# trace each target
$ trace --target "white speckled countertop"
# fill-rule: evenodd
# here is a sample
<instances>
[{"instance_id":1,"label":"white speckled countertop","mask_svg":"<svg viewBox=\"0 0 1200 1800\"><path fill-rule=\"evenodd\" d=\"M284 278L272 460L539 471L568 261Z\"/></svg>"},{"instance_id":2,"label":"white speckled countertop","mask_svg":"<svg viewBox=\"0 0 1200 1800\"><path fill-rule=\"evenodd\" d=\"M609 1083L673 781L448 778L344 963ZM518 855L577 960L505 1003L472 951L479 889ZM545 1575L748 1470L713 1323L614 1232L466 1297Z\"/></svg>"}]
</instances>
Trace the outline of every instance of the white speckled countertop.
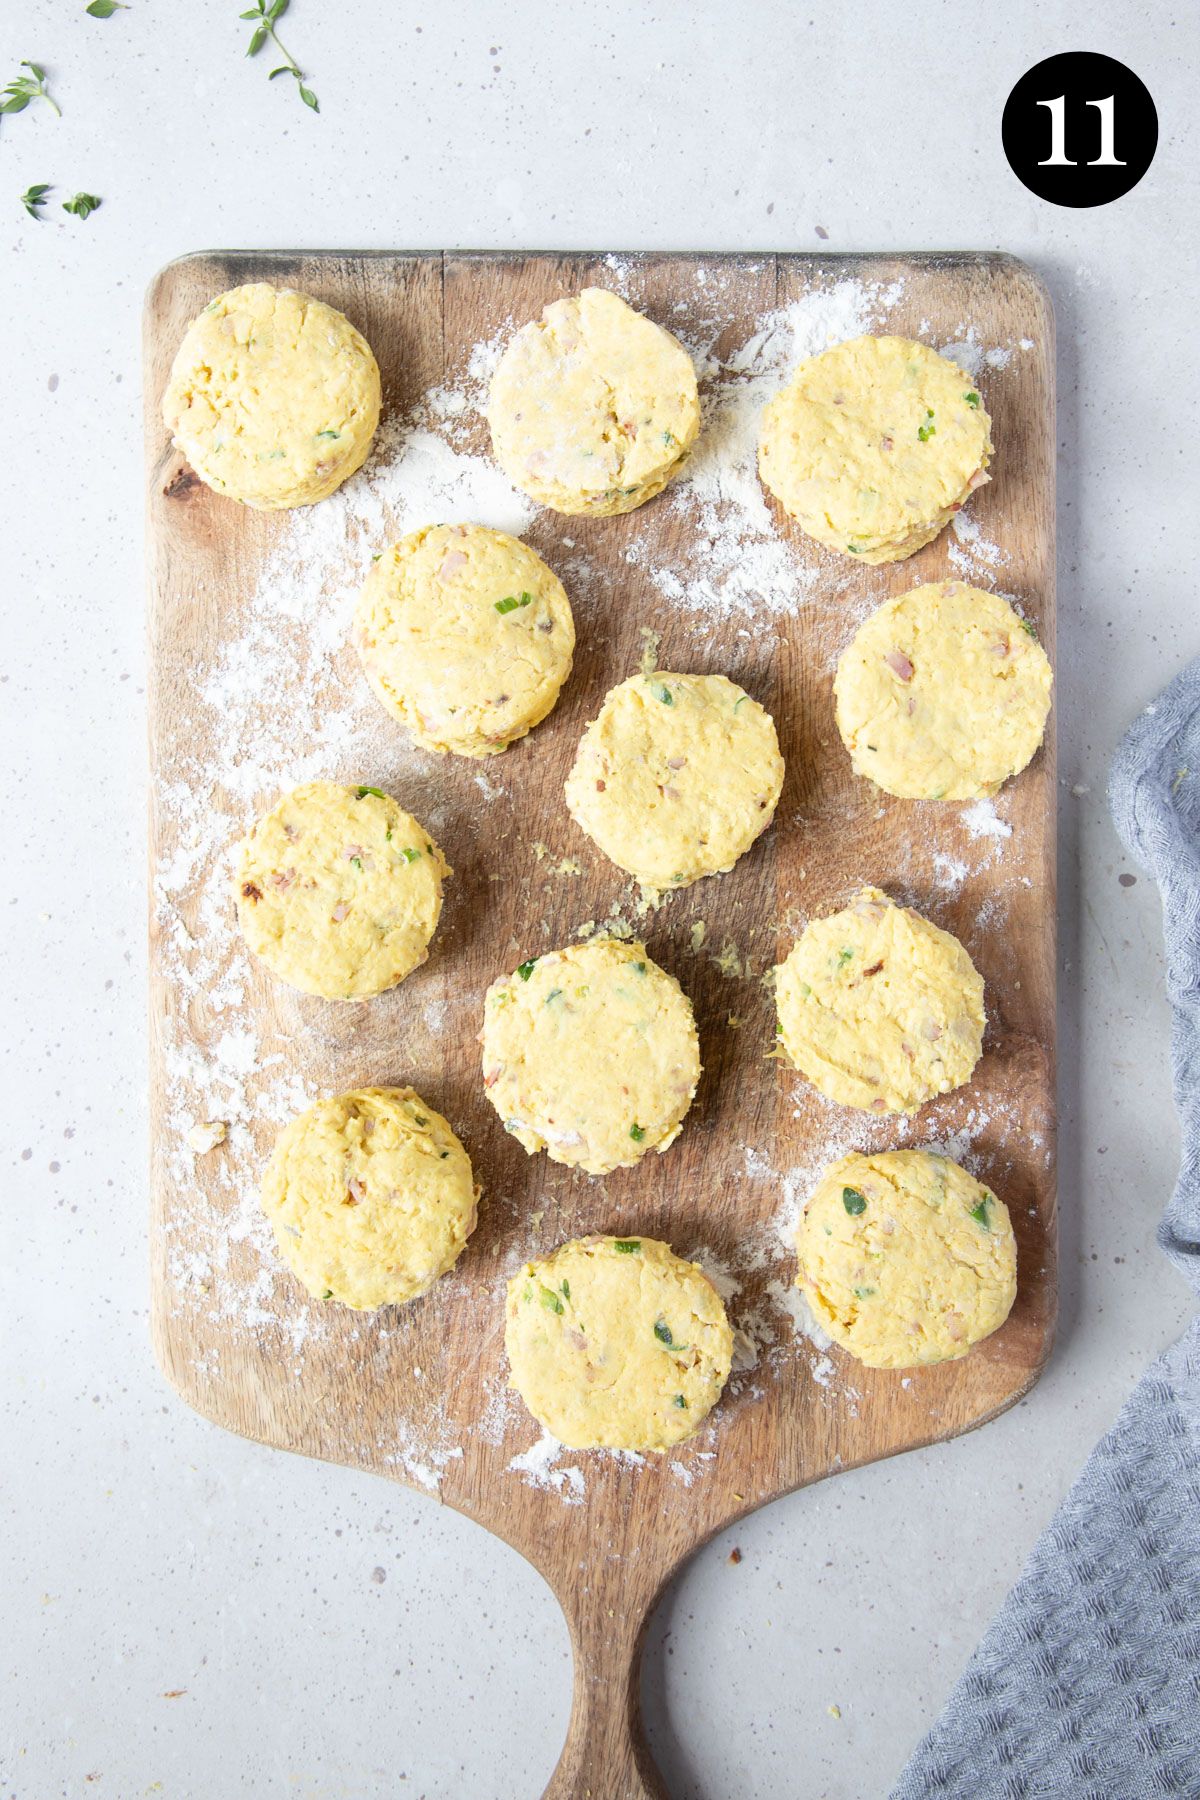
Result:
<instances>
[{"instance_id":1,"label":"white speckled countertop","mask_svg":"<svg viewBox=\"0 0 1200 1800\"><path fill-rule=\"evenodd\" d=\"M1007 248L1034 263L1055 296L1060 344L1061 1184L1063 1287L1059 1348L1025 1404L977 1435L834 1480L767 1509L698 1556L659 1608L643 1682L650 1738L676 1800L881 1796L944 1696L1087 1452L1151 1356L1181 1329L1190 1300L1152 1243L1176 1164L1157 897L1125 862L1104 806L1106 764L1124 725L1199 644L1187 398L1195 388L1193 263L1199 213L1193 83L1200 29L1189 7L1093 5L1086 45L1130 62L1154 93L1162 126L1157 162L1132 195L1096 213L1049 208L1015 182L999 149L999 111L1015 78L1045 54L1080 47L1074 10L1022 0L986 19L970 0L908 8L862 5L711 4L421 5L294 0L283 35L321 97L320 117L252 61L231 0L85 16L82 0L35 0L0 17L0 83L27 57L46 65L64 118L36 105L0 127L4 479L0 487L0 729L5 773L0 1302L5 1566L0 1591L0 1794L16 1796L508 1800L538 1793L557 1756L570 1704L570 1651L555 1601L517 1555L418 1493L239 1442L192 1416L156 1373L147 1342L143 893L144 709L139 332L142 291L159 264L188 249L217 246L818 248ZM43 180L60 184L41 225L25 219L18 196ZM105 199L87 222L66 217L56 203L81 186Z\"/></svg>"}]
</instances>

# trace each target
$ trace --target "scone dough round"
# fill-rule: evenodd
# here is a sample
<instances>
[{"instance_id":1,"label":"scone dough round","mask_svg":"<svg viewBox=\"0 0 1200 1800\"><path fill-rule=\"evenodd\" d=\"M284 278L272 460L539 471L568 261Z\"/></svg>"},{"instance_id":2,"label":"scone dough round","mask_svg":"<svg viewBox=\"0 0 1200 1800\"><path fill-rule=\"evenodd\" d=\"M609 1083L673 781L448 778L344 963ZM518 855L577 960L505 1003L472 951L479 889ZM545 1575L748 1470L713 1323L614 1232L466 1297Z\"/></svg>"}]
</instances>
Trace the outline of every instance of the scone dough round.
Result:
<instances>
[{"instance_id":1,"label":"scone dough round","mask_svg":"<svg viewBox=\"0 0 1200 1800\"><path fill-rule=\"evenodd\" d=\"M452 871L424 827L392 798L375 789L318 781L294 789L255 824L236 852L235 891L239 921L248 946L281 979L307 993L331 999L362 999L392 987L424 961L441 912L443 881Z\"/></svg>"},{"instance_id":2,"label":"scone dough round","mask_svg":"<svg viewBox=\"0 0 1200 1800\"><path fill-rule=\"evenodd\" d=\"M981 1052L984 1026L983 982L960 941L912 910L896 906L884 892L866 887L846 909L811 922L777 972L776 987L780 1040L787 1057L829 1100L877 1113L908 1113L969 1080Z\"/></svg>"},{"instance_id":3,"label":"scone dough round","mask_svg":"<svg viewBox=\"0 0 1200 1800\"><path fill-rule=\"evenodd\" d=\"M655 1239L594 1236L565 1244L550 1255L526 1265L508 1284L505 1341L513 1385L537 1420L563 1444L575 1448L605 1447L635 1451L661 1450L693 1435L719 1398L731 1368L732 1334L722 1301L704 1272Z\"/></svg>"},{"instance_id":4,"label":"scone dough round","mask_svg":"<svg viewBox=\"0 0 1200 1800\"><path fill-rule=\"evenodd\" d=\"M560 512L611 515L630 511L657 494L678 471L700 427L696 377L690 357L673 336L607 290L591 288L547 305L541 318L518 330L499 361L491 385L488 414L495 456L510 479L537 501Z\"/></svg>"},{"instance_id":5,"label":"scone dough round","mask_svg":"<svg viewBox=\"0 0 1200 1800\"><path fill-rule=\"evenodd\" d=\"M258 510L306 506L332 494L366 459L379 421L381 400L380 372L367 342L341 312L307 295L258 281L219 294L188 327L174 361L163 403L163 416L175 442L200 478L211 488Z\"/></svg>"},{"instance_id":6,"label":"scone dough round","mask_svg":"<svg viewBox=\"0 0 1200 1800\"><path fill-rule=\"evenodd\" d=\"M409 1301L422 1294L455 1263L476 1223L479 1194L468 1155L449 1124L411 1088L367 1088L320 1101L288 1124L278 1139L262 1180L261 1200L283 1258L310 1294L362 1311Z\"/></svg>"},{"instance_id":7,"label":"scone dough round","mask_svg":"<svg viewBox=\"0 0 1200 1800\"><path fill-rule=\"evenodd\" d=\"M357 608L355 636L364 670L379 700L428 749L473 757L497 754L549 714L573 665L574 627L570 604L560 581L530 547L505 533L474 524L436 525L412 533L382 553L372 564Z\"/></svg>"},{"instance_id":8,"label":"scone dough round","mask_svg":"<svg viewBox=\"0 0 1200 1800\"><path fill-rule=\"evenodd\" d=\"M493 983L486 995L482 1038L485 1090L506 1128L531 1154L544 1149L552 1160L596 1174L634 1165L651 1150L665 1151L678 1135L701 1074L698 1038L691 1004L674 978L653 962L640 942L600 939L541 955Z\"/></svg>"},{"instance_id":9,"label":"scone dough round","mask_svg":"<svg viewBox=\"0 0 1200 1800\"><path fill-rule=\"evenodd\" d=\"M1016 1249L1008 1209L991 1191L949 1158L921 1150L847 1155L825 1172L806 1208L797 1233L798 1285L804 1290L818 1320L834 1340L869 1367L904 1368L960 1357L1005 1322L1016 1295Z\"/></svg>"},{"instance_id":10,"label":"scone dough round","mask_svg":"<svg viewBox=\"0 0 1200 1800\"><path fill-rule=\"evenodd\" d=\"M834 685L837 725L856 772L888 792L902 798L962 800L994 795L1007 779L1027 766L1043 739L1053 679L1049 660L1029 625L1000 596L951 580L921 586L883 604L864 622L839 659Z\"/></svg>"},{"instance_id":11,"label":"scone dough round","mask_svg":"<svg viewBox=\"0 0 1200 1800\"><path fill-rule=\"evenodd\" d=\"M800 364L788 385L764 408L758 465L763 482L808 535L830 547L873 565L906 558L936 536L986 476L992 449L989 419L973 381L955 363L917 342L894 336L867 336L844 342Z\"/></svg>"},{"instance_id":12,"label":"scone dough round","mask_svg":"<svg viewBox=\"0 0 1200 1800\"><path fill-rule=\"evenodd\" d=\"M632 676L609 692L597 718L586 729L565 788L568 809L582 829L613 862L653 889L685 886L706 875L730 869L772 820L785 773L774 723L763 707L725 676L656 672Z\"/></svg>"}]
</instances>

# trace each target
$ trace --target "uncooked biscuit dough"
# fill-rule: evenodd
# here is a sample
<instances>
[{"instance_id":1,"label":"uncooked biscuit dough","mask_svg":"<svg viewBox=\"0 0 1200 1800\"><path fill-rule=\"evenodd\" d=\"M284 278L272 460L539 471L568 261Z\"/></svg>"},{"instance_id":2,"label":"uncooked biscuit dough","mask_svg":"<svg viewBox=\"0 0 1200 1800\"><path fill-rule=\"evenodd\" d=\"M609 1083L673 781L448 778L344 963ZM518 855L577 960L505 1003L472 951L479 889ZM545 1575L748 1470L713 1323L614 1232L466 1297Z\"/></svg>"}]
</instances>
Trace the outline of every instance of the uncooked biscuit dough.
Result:
<instances>
[{"instance_id":1,"label":"uncooked biscuit dough","mask_svg":"<svg viewBox=\"0 0 1200 1800\"><path fill-rule=\"evenodd\" d=\"M984 1027L983 982L959 941L912 910L896 906L885 893L868 887L844 910L810 923L778 971L776 985L780 1040L788 1059L824 1094L837 1103L875 1112L908 1113L969 1080L980 1054Z\"/></svg>"},{"instance_id":2,"label":"uncooked biscuit dough","mask_svg":"<svg viewBox=\"0 0 1200 1800\"><path fill-rule=\"evenodd\" d=\"M596 1174L635 1164L651 1150L665 1151L679 1134L702 1071L692 1006L674 978L653 962L640 942L598 939L528 960L511 975L494 982L486 995L482 1039L485 1090L506 1128L531 1154L544 1149L552 1160Z\"/></svg>"},{"instance_id":3,"label":"uncooked biscuit dough","mask_svg":"<svg viewBox=\"0 0 1200 1800\"><path fill-rule=\"evenodd\" d=\"M920 586L885 603L867 619L840 657L834 683L837 725L856 772L898 797L957 800L989 796L1028 764L1043 739L1053 679L1049 661L1031 628L1002 597L952 580Z\"/></svg>"},{"instance_id":4,"label":"uncooked biscuit dough","mask_svg":"<svg viewBox=\"0 0 1200 1800\"><path fill-rule=\"evenodd\" d=\"M696 377L690 357L674 337L607 290L591 288L546 306L542 318L518 330L499 361L491 386L488 413L494 453L509 479L540 503L564 513L622 514L656 495L678 471L700 428Z\"/></svg>"},{"instance_id":5,"label":"uncooked biscuit dough","mask_svg":"<svg viewBox=\"0 0 1200 1800\"><path fill-rule=\"evenodd\" d=\"M249 947L278 977L307 993L333 999L362 999L394 986L424 961L441 912L443 880L453 872L422 825L379 789L317 781L294 789L254 825L236 855L235 892L239 921Z\"/></svg>"},{"instance_id":6,"label":"uncooked biscuit dough","mask_svg":"<svg viewBox=\"0 0 1200 1800\"><path fill-rule=\"evenodd\" d=\"M785 772L773 720L760 704L724 675L682 675L658 671L631 677L608 693L597 719L587 727L565 787L568 808L578 824L610 859L650 888L682 887L704 876L731 868L772 820Z\"/></svg>"},{"instance_id":7,"label":"uncooked biscuit dough","mask_svg":"<svg viewBox=\"0 0 1200 1800\"><path fill-rule=\"evenodd\" d=\"M379 421L381 398L379 369L367 342L343 314L306 294L260 282L244 285L217 296L188 327L176 356L163 401L163 416L177 446L207 486L253 508L270 510L308 505L332 494L366 459Z\"/></svg>"},{"instance_id":8,"label":"uncooked biscuit dough","mask_svg":"<svg viewBox=\"0 0 1200 1800\"><path fill-rule=\"evenodd\" d=\"M512 1382L535 1417L560 1442L573 1448L605 1447L638 1451L659 1451L693 1435L719 1398L731 1368L732 1334L722 1301L701 1268L676 1256L666 1244L649 1238L612 1238L596 1236L565 1244L545 1258L527 1264L508 1284L505 1340Z\"/></svg>"},{"instance_id":9,"label":"uncooked biscuit dough","mask_svg":"<svg viewBox=\"0 0 1200 1800\"><path fill-rule=\"evenodd\" d=\"M797 1234L798 1284L806 1294L819 1322L839 1344L870 1368L906 1368L960 1357L1005 1322L1016 1295L1016 1248L1007 1207L986 1187L949 1158L922 1150L847 1155L826 1171L805 1210Z\"/></svg>"},{"instance_id":10,"label":"uncooked biscuit dough","mask_svg":"<svg viewBox=\"0 0 1200 1800\"><path fill-rule=\"evenodd\" d=\"M362 1311L409 1301L422 1294L455 1263L476 1223L479 1194L468 1155L448 1123L411 1088L371 1088L321 1100L289 1124L280 1135L262 1180L261 1199L282 1257L310 1294Z\"/></svg>"},{"instance_id":11,"label":"uncooked biscuit dough","mask_svg":"<svg viewBox=\"0 0 1200 1800\"><path fill-rule=\"evenodd\" d=\"M500 752L548 715L571 668L574 643L573 617L563 585L534 551L515 537L477 524L436 525L414 532L381 554L373 563L357 609L355 638L367 677L381 702L429 749L478 758Z\"/></svg>"},{"instance_id":12,"label":"uncooked biscuit dough","mask_svg":"<svg viewBox=\"0 0 1200 1800\"><path fill-rule=\"evenodd\" d=\"M758 465L763 482L809 536L862 562L877 564L908 557L938 534L975 488L985 483L992 450L989 419L974 383L955 363L917 342L893 336L865 336L836 346L800 364L788 385L764 408Z\"/></svg>"}]
</instances>

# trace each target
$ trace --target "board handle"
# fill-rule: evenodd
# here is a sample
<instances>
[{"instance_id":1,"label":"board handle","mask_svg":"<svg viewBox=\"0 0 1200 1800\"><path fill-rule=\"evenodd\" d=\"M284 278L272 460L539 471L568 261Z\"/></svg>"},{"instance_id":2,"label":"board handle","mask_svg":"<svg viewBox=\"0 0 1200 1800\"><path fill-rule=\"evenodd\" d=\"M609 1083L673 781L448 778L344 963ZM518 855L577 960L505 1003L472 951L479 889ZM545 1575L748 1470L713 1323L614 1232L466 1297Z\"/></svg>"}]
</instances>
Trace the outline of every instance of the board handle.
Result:
<instances>
[{"instance_id":1,"label":"board handle","mask_svg":"<svg viewBox=\"0 0 1200 1800\"><path fill-rule=\"evenodd\" d=\"M616 1609L607 1604L613 1597L607 1583L599 1583L599 1593L582 1592L560 1600L569 1626L573 1657L573 1694L570 1720L562 1754L543 1795L543 1800L670 1800L643 1736L640 1696L641 1657L654 1596L644 1600L623 1593Z\"/></svg>"}]
</instances>

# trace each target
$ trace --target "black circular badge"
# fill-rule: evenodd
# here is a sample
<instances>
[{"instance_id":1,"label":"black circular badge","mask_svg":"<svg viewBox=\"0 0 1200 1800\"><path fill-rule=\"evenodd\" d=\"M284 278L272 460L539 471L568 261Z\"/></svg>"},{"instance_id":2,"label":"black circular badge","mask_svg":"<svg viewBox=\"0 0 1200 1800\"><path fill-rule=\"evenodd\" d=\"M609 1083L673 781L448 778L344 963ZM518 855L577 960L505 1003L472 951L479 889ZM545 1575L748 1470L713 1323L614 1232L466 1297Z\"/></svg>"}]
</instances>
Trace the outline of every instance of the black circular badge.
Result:
<instances>
[{"instance_id":1,"label":"black circular badge","mask_svg":"<svg viewBox=\"0 0 1200 1800\"><path fill-rule=\"evenodd\" d=\"M1142 178L1153 160L1158 140L1158 120L1154 101L1141 79L1121 62L1099 53L1075 52L1051 56L1024 73L1010 92L1002 117L1002 146L1013 172L1029 190L1055 205L1077 208L1105 205L1129 192Z\"/></svg>"}]
</instances>

